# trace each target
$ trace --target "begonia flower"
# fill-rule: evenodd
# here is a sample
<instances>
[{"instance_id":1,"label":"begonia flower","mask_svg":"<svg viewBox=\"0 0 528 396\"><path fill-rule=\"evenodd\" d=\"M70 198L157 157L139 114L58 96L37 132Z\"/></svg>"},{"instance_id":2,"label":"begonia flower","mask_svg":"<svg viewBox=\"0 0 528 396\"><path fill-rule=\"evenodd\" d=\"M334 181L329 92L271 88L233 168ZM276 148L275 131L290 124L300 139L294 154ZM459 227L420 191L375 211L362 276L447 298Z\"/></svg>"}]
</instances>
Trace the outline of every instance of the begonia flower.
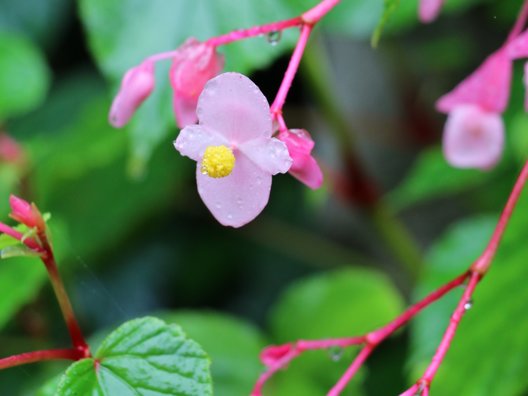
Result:
<instances>
[{"instance_id":1,"label":"begonia flower","mask_svg":"<svg viewBox=\"0 0 528 396\"><path fill-rule=\"evenodd\" d=\"M147 61L127 71L122 80L119 92L114 99L109 114L109 122L113 127L120 128L126 125L136 110L146 99L152 92L155 86L154 63Z\"/></svg>"},{"instance_id":2,"label":"begonia flower","mask_svg":"<svg viewBox=\"0 0 528 396\"><path fill-rule=\"evenodd\" d=\"M489 169L495 165L500 159L504 143L504 127L501 114L507 106L509 95L512 70L512 62L505 50L499 50L498 52L490 56L476 71L463 81L453 90L439 99L436 106L438 110L449 114L444 130L443 149L447 161L453 166L463 168Z\"/></svg>"},{"instance_id":3,"label":"begonia flower","mask_svg":"<svg viewBox=\"0 0 528 396\"><path fill-rule=\"evenodd\" d=\"M440 12L444 2L444 0L420 0L419 5L419 18L421 22L425 23L429 23L435 20L438 16Z\"/></svg>"},{"instance_id":4,"label":"begonia flower","mask_svg":"<svg viewBox=\"0 0 528 396\"><path fill-rule=\"evenodd\" d=\"M308 132L302 129L291 129L291 130L280 132L277 138L284 142L293 161L291 168L289 169L289 173L303 183L312 189L316 189L320 187L323 181L323 174L318 164L311 153L314 146L314 142Z\"/></svg>"},{"instance_id":5,"label":"begonia flower","mask_svg":"<svg viewBox=\"0 0 528 396\"><path fill-rule=\"evenodd\" d=\"M272 121L269 104L260 90L249 78L237 73L224 73L208 81L198 99L197 108L198 124L185 127L180 133L174 144L179 153L197 161L196 176L199 195L213 215L221 224L234 227L239 227L253 220L263 209L268 202L273 174L288 172L292 162L285 143L272 137Z\"/></svg>"},{"instance_id":6,"label":"begonia flower","mask_svg":"<svg viewBox=\"0 0 528 396\"><path fill-rule=\"evenodd\" d=\"M453 110L449 115L444 131L443 140L443 150L447 161L453 166L461 168L470 168L489 169L496 165L501 157L504 144L504 125L500 115L483 111L480 107L473 105L460 105Z\"/></svg>"},{"instance_id":7,"label":"begonia flower","mask_svg":"<svg viewBox=\"0 0 528 396\"><path fill-rule=\"evenodd\" d=\"M223 68L224 61L222 56L216 52L216 48L206 43L200 42L193 38L189 38L178 50L178 55L175 56L170 71L169 76L173 91L173 107L177 125L182 128L188 125L196 123L197 119L196 113L196 109L198 98L204 87L207 81L216 76Z\"/></svg>"}]
</instances>

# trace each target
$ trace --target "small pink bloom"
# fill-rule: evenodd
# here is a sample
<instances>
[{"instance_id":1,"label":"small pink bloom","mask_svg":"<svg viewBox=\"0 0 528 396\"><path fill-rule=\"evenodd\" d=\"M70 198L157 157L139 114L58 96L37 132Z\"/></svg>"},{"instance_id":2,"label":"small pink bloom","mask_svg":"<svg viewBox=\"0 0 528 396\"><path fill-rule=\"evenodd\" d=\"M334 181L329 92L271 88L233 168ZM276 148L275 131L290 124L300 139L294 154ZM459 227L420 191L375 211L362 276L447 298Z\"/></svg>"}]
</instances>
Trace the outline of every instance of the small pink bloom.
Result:
<instances>
[{"instance_id":1,"label":"small pink bloom","mask_svg":"<svg viewBox=\"0 0 528 396\"><path fill-rule=\"evenodd\" d=\"M147 61L131 69L124 75L119 92L114 99L110 110L109 119L110 124L116 128L120 128L126 125L136 110L153 91L155 83L154 68L154 64Z\"/></svg>"},{"instance_id":2,"label":"small pink bloom","mask_svg":"<svg viewBox=\"0 0 528 396\"><path fill-rule=\"evenodd\" d=\"M235 227L239 227L253 220L263 209L268 201L271 187L272 175L287 172L292 164L292 160L284 143L272 137L272 121L268 102L256 85L249 78L237 73L224 73L214 78L207 83L198 100L197 109L199 124L185 127L180 133L175 143L175 148L183 155L197 161L196 175L199 195L213 215L221 224ZM204 167L211 169L211 174L207 171ZM229 172L223 173L227 167Z\"/></svg>"},{"instance_id":3,"label":"small pink bloom","mask_svg":"<svg viewBox=\"0 0 528 396\"><path fill-rule=\"evenodd\" d=\"M477 168L486 170L493 167L500 159L502 153L504 142L504 127L502 119L499 114L495 113L486 112L476 106L470 105L461 105L452 110L449 115L444 131L443 140L443 149L446 159L452 166L462 168Z\"/></svg>"},{"instance_id":4,"label":"small pink bloom","mask_svg":"<svg viewBox=\"0 0 528 396\"><path fill-rule=\"evenodd\" d=\"M223 68L223 57L216 52L216 48L206 43L202 43L193 38L189 38L179 49L179 54L175 57L169 74L174 93L173 104L177 124L180 128L196 123L197 119L196 112L196 107L199 96L208 80L216 76Z\"/></svg>"},{"instance_id":5,"label":"small pink bloom","mask_svg":"<svg viewBox=\"0 0 528 396\"><path fill-rule=\"evenodd\" d=\"M44 230L45 224L41 214L35 205L13 195L11 195L9 199L10 204L11 208L11 212L10 216L15 220L25 225L30 228L36 227L40 230Z\"/></svg>"},{"instance_id":6,"label":"small pink bloom","mask_svg":"<svg viewBox=\"0 0 528 396\"><path fill-rule=\"evenodd\" d=\"M512 70L512 63L504 49L488 57L480 67L450 92L440 98L437 102L436 107L441 112L448 113L458 106L471 104L475 105L488 112L498 113L502 113L507 106L509 95Z\"/></svg>"},{"instance_id":7,"label":"small pink bloom","mask_svg":"<svg viewBox=\"0 0 528 396\"><path fill-rule=\"evenodd\" d=\"M298 129L293 129L288 131L282 132L278 135L278 139L284 142L293 161L292 165L289 172L300 181L312 189L316 189L320 187L323 181L323 175L319 166L311 153L314 146L314 142L309 134L306 130Z\"/></svg>"},{"instance_id":8,"label":"small pink bloom","mask_svg":"<svg viewBox=\"0 0 528 396\"><path fill-rule=\"evenodd\" d=\"M283 344L285 345L276 346L272 345L267 347L263 349L260 355L260 358L263 364L269 367L273 366L279 362L293 350L292 344Z\"/></svg>"},{"instance_id":9,"label":"small pink bloom","mask_svg":"<svg viewBox=\"0 0 528 396\"><path fill-rule=\"evenodd\" d=\"M419 18L421 22L425 23L429 23L435 20L438 16L440 12L444 2L444 0L420 0L419 7Z\"/></svg>"},{"instance_id":10,"label":"small pink bloom","mask_svg":"<svg viewBox=\"0 0 528 396\"><path fill-rule=\"evenodd\" d=\"M19 162L24 160L24 153L22 149L18 143L11 137L6 133L0 131L0 162L14 163Z\"/></svg>"}]
</instances>

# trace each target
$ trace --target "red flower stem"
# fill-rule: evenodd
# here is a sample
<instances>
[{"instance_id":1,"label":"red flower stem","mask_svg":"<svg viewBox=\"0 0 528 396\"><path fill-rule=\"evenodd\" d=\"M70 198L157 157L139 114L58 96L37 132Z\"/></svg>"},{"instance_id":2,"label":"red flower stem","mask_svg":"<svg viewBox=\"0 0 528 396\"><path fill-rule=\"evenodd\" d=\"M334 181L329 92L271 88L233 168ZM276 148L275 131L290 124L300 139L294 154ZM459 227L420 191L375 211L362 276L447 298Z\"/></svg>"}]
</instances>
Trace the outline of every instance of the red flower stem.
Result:
<instances>
[{"instance_id":1,"label":"red flower stem","mask_svg":"<svg viewBox=\"0 0 528 396\"><path fill-rule=\"evenodd\" d=\"M24 244L29 248L39 253L44 253L45 251L36 241L31 238L24 238L23 234L10 227L5 224L0 222L0 233L4 233L20 241Z\"/></svg>"},{"instance_id":2,"label":"red flower stem","mask_svg":"<svg viewBox=\"0 0 528 396\"><path fill-rule=\"evenodd\" d=\"M507 43L514 39L515 37L519 35L525 25L528 18L528 0L525 0L518 17L511 31L510 32L506 41Z\"/></svg>"},{"instance_id":3,"label":"red flower stem","mask_svg":"<svg viewBox=\"0 0 528 396\"><path fill-rule=\"evenodd\" d=\"M306 12L302 16L302 20L307 24L314 25L337 5L341 0L323 0L323 1Z\"/></svg>"},{"instance_id":4,"label":"red flower stem","mask_svg":"<svg viewBox=\"0 0 528 396\"><path fill-rule=\"evenodd\" d=\"M237 41L261 35L275 32L279 32L286 29L302 25L303 21L300 16L295 18L274 22L249 28L236 30L220 36L210 38L206 43L213 46L219 46L231 43Z\"/></svg>"},{"instance_id":5,"label":"red flower stem","mask_svg":"<svg viewBox=\"0 0 528 396\"><path fill-rule=\"evenodd\" d=\"M291 58L275 99L271 107L271 112L276 119L278 115L282 113L282 109L293 80L296 74L306 46L309 37L313 27L314 26L306 24L302 26L300 36Z\"/></svg>"},{"instance_id":6,"label":"red flower stem","mask_svg":"<svg viewBox=\"0 0 528 396\"><path fill-rule=\"evenodd\" d=\"M66 349L46 350L29 352L0 359L0 370L3 369L48 360L79 360L85 357L80 350L72 348L73 349Z\"/></svg>"},{"instance_id":7,"label":"red flower stem","mask_svg":"<svg viewBox=\"0 0 528 396\"><path fill-rule=\"evenodd\" d=\"M370 355L377 345L372 344L367 344L359 353L356 357L353 362L346 371L333 388L328 392L327 396L337 396L341 394L341 393L349 382L357 372Z\"/></svg>"}]
</instances>

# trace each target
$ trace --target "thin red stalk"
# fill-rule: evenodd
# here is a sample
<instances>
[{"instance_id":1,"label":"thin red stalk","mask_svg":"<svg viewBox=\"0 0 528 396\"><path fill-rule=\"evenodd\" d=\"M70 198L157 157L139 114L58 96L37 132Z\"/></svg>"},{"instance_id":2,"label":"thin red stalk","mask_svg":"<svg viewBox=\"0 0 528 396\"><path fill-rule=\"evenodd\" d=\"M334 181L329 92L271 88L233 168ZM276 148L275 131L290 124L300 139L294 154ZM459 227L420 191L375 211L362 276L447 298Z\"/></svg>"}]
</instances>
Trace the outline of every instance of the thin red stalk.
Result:
<instances>
[{"instance_id":1,"label":"thin red stalk","mask_svg":"<svg viewBox=\"0 0 528 396\"><path fill-rule=\"evenodd\" d=\"M241 29L230 32L226 34L208 39L206 43L213 46L218 46L227 44L252 37L275 32L279 32L283 30L297 26L301 26L303 23L301 16L289 19L270 23L245 29Z\"/></svg>"},{"instance_id":2,"label":"thin red stalk","mask_svg":"<svg viewBox=\"0 0 528 396\"><path fill-rule=\"evenodd\" d=\"M327 396L338 396L342 392L349 382L357 372L370 355L375 348L376 345L372 344L368 344L364 346L364 347L356 357L352 364L349 367L333 388L328 392Z\"/></svg>"},{"instance_id":3,"label":"thin red stalk","mask_svg":"<svg viewBox=\"0 0 528 396\"><path fill-rule=\"evenodd\" d=\"M41 246L35 241L31 238L24 238L23 234L10 227L5 224L0 222L0 233L4 233L20 241L27 246L27 247L40 253L44 252Z\"/></svg>"},{"instance_id":4,"label":"thin red stalk","mask_svg":"<svg viewBox=\"0 0 528 396\"><path fill-rule=\"evenodd\" d=\"M258 379L251 393L251 396L261 396L263 387L268 380L273 376L275 372L285 367L296 357L301 354L300 350L293 348L286 354L281 358L277 360L274 364L268 366L266 370Z\"/></svg>"},{"instance_id":5,"label":"thin red stalk","mask_svg":"<svg viewBox=\"0 0 528 396\"><path fill-rule=\"evenodd\" d=\"M508 36L507 41L508 42L509 42L517 36L522 30L525 25L528 18L528 0L525 0L517 19L513 27Z\"/></svg>"},{"instance_id":6,"label":"thin red stalk","mask_svg":"<svg viewBox=\"0 0 528 396\"><path fill-rule=\"evenodd\" d=\"M55 350L46 350L29 352L0 359L0 370L2 369L48 360L79 360L84 357L85 357L79 349L57 349Z\"/></svg>"},{"instance_id":7,"label":"thin red stalk","mask_svg":"<svg viewBox=\"0 0 528 396\"><path fill-rule=\"evenodd\" d=\"M312 25L302 25L301 31L299 39L291 58L283 79L280 86L276 97L271 107L272 114L280 114L293 80L296 74L312 29Z\"/></svg>"},{"instance_id":8,"label":"thin red stalk","mask_svg":"<svg viewBox=\"0 0 528 396\"><path fill-rule=\"evenodd\" d=\"M526 161L517 179L499 219L499 220L490 240L490 241L481 257L472 265L472 269L484 275L487 271L496 252L510 218L526 183L528 179L528 161Z\"/></svg>"},{"instance_id":9,"label":"thin red stalk","mask_svg":"<svg viewBox=\"0 0 528 396\"><path fill-rule=\"evenodd\" d=\"M306 23L312 25L316 23L322 18L338 4L341 0L323 0L323 1L306 12L302 16L302 20Z\"/></svg>"}]
</instances>

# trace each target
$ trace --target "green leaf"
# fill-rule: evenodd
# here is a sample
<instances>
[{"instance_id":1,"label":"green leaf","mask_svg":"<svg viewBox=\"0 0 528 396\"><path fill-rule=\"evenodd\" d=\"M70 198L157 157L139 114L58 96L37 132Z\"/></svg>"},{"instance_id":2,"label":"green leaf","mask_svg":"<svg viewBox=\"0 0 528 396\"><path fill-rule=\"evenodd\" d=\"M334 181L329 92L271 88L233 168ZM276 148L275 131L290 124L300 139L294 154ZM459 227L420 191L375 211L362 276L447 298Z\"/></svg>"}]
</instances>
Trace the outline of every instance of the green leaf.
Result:
<instances>
[{"instance_id":1,"label":"green leaf","mask_svg":"<svg viewBox=\"0 0 528 396\"><path fill-rule=\"evenodd\" d=\"M180 396L203 396L212 395L212 386L209 369L210 361L203 349L187 337L178 325L168 325L157 318L147 317L126 322L105 339L93 358L82 360L71 365L61 379L56 394L58 396L82 396L86 395L99 396L151 396L157 394Z\"/></svg>"},{"instance_id":2,"label":"green leaf","mask_svg":"<svg viewBox=\"0 0 528 396\"><path fill-rule=\"evenodd\" d=\"M372 47L377 47L385 26L392 15L396 10L400 4L400 0L384 0L384 10L382 15L375 29L371 39L371 43Z\"/></svg>"},{"instance_id":3,"label":"green leaf","mask_svg":"<svg viewBox=\"0 0 528 396\"><path fill-rule=\"evenodd\" d=\"M38 257L39 255L38 253L22 245L23 246L9 246L2 249L0 249L0 259L3 259L17 257Z\"/></svg>"},{"instance_id":4,"label":"green leaf","mask_svg":"<svg viewBox=\"0 0 528 396\"><path fill-rule=\"evenodd\" d=\"M475 170L458 169L451 166L447 163L440 148L435 147L420 154L418 159L405 179L397 188L390 193L387 198L394 207L400 209L424 200L433 198L442 197L468 190L470 188L476 187L493 177L502 171L500 166L491 172Z\"/></svg>"},{"instance_id":5,"label":"green leaf","mask_svg":"<svg viewBox=\"0 0 528 396\"><path fill-rule=\"evenodd\" d=\"M464 316L454 340L433 384L432 391L438 394L462 394L467 395L506 396L523 394L528 388L528 380L525 374L528 369L528 338L528 317L525 312L528 301L528 289L525 281L528 276L526 235L528 231L528 196L525 191L514 213L490 271L478 286L475 294L473 308ZM451 277L467 268L482 251L487 242L493 226L491 219L469 219L448 232L433 249L431 265L427 269L420 287L422 295L426 288L430 291ZM452 299L432 306L428 312L418 318L413 329L413 358L411 362L413 370L413 380L421 373L430 360L434 349L446 327L461 290Z\"/></svg>"},{"instance_id":6,"label":"green leaf","mask_svg":"<svg viewBox=\"0 0 528 396\"><path fill-rule=\"evenodd\" d=\"M206 350L212 361L211 372L216 396L248 395L264 367L259 360L259 355L265 344L263 335L255 327L241 320L224 314L209 312L177 312L163 316L168 323L177 323L184 328L189 337L196 341Z\"/></svg>"},{"instance_id":7,"label":"green leaf","mask_svg":"<svg viewBox=\"0 0 528 396\"><path fill-rule=\"evenodd\" d=\"M394 319L403 310L403 299L386 277L376 271L356 268L350 268L326 273L299 281L288 289L272 312L271 319L271 332L277 343L291 342L300 339L317 339L333 337L350 337L364 334ZM296 393L289 393L294 386L288 376L302 382L312 384L313 395L323 394L329 390L342 375L357 352L357 348L350 348L345 351L315 351L305 354L291 363L285 374L279 374L271 385L280 395L293 394L303 394L300 388ZM347 389L345 395L358 395L363 393L359 385L361 381L354 380Z\"/></svg>"},{"instance_id":8,"label":"green leaf","mask_svg":"<svg viewBox=\"0 0 528 396\"><path fill-rule=\"evenodd\" d=\"M41 52L29 41L21 36L0 31L0 122L9 118L31 110L43 101L47 92L50 81L50 73Z\"/></svg>"}]
</instances>

